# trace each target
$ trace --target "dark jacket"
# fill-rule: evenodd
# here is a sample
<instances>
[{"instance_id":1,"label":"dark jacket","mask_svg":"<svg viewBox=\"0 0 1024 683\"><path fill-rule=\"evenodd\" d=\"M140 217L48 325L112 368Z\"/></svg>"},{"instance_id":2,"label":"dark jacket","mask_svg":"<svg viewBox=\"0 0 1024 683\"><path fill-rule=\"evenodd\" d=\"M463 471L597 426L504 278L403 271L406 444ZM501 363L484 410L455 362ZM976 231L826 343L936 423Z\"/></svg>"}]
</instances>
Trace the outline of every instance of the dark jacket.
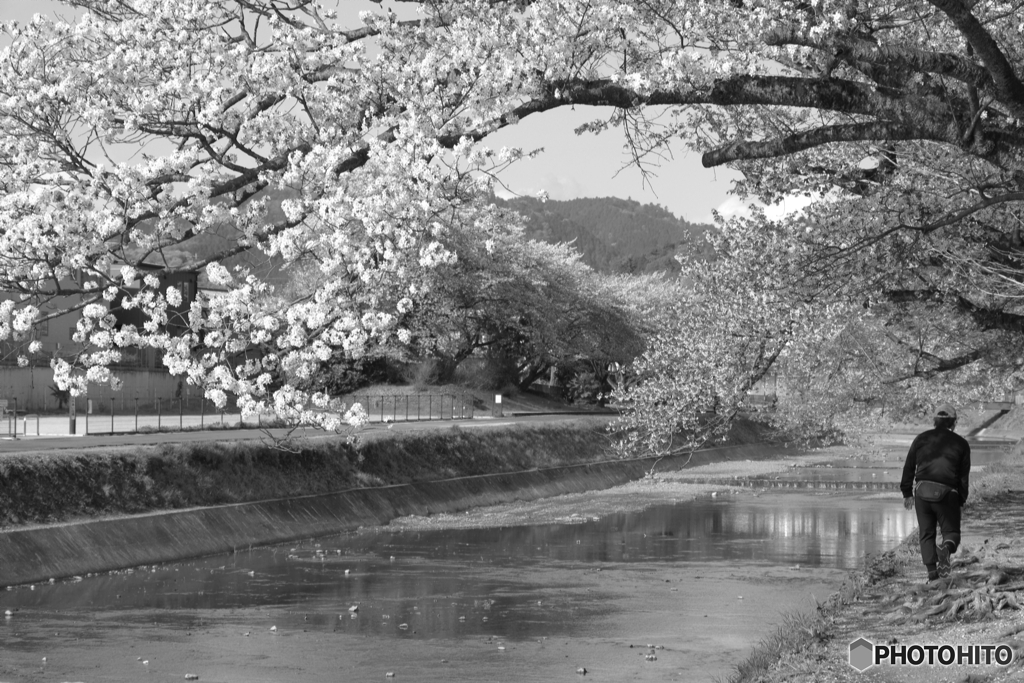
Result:
<instances>
[{"instance_id":1,"label":"dark jacket","mask_svg":"<svg viewBox=\"0 0 1024 683\"><path fill-rule=\"evenodd\" d=\"M967 500L970 468L970 446L964 438L946 428L937 428L922 433L913 442L908 453L903 472L900 488L905 498L912 496L914 481L931 481L951 486L959 492L961 505Z\"/></svg>"}]
</instances>

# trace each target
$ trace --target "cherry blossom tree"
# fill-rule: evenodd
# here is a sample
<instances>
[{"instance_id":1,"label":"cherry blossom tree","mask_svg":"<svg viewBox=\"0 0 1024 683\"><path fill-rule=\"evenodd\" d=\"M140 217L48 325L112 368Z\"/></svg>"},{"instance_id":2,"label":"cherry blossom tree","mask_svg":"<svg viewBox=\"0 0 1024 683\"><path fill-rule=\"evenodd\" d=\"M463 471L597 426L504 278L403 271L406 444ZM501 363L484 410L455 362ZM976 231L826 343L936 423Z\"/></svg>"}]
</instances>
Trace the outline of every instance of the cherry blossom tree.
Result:
<instances>
[{"instance_id":1,"label":"cherry blossom tree","mask_svg":"<svg viewBox=\"0 0 1024 683\"><path fill-rule=\"evenodd\" d=\"M581 254L568 245L526 240L521 217L508 208L495 208L488 220L462 221L457 213L447 219L445 246L453 258L441 265L418 266L404 277L416 285L413 297L396 280L377 290L379 298L386 299L388 289L393 292L389 305L397 309L397 333L386 344L369 344L369 355L397 363L431 363L431 383L451 383L458 367L468 358L476 356L488 363L495 390L510 384L526 389L551 368L581 362L602 368L611 362L628 363L642 351L645 337L655 330L640 312L638 297L630 291L636 281L663 281L657 277L604 276L583 263ZM317 287L318 268L309 263L291 283L292 289L310 291ZM322 377L331 379L344 364L344 353L338 353L322 365Z\"/></svg>"},{"instance_id":2,"label":"cherry blossom tree","mask_svg":"<svg viewBox=\"0 0 1024 683\"><path fill-rule=\"evenodd\" d=\"M434 20L401 24L385 13L369 16L354 30L343 29L328 11L311 2L140 2L74 3L87 11L74 23L37 17L30 25L6 27L13 44L2 53L0 148L2 289L13 295L0 308L3 336L23 337L38 321L42 303L73 301L50 316L76 310L82 314L74 340L87 345L75 363L54 359L56 384L80 394L90 382L117 382L109 368L128 347L156 347L172 373L184 375L220 405L233 393L246 412L269 405L285 418L334 428L340 425L326 394L301 392L295 387L337 348L358 359L369 342L400 333L395 322L408 297L380 296L382 284L405 284L409 298L417 296L416 282L401 282L406 271L449 263L455 258L445 246L446 219L455 210L468 220L488 220L489 173L519 154L514 150L496 153L473 147L507 100L492 91L496 84L468 67L488 62L490 34L470 41L471 25L450 26L461 49L441 52ZM250 249L293 263L314 260L320 269L316 288L299 298L286 298L253 273L228 271L223 262ZM172 336L166 332L167 309L180 304L174 291L159 289L159 275L200 270L228 292L191 303L188 334ZM226 224L235 239L218 253L142 275L140 265ZM143 309L149 320L142 328L117 324L107 305L119 297L123 307ZM291 193L278 220L268 220L267 195L272 191ZM369 56L364 39L374 36L376 56Z\"/></svg>"},{"instance_id":3,"label":"cherry blossom tree","mask_svg":"<svg viewBox=\"0 0 1024 683\"><path fill-rule=\"evenodd\" d=\"M626 436L624 446L629 453L640 449L659 453L696 448L727 431L736 416L756 413L794 438L824 438L847 435L931 411L936 403L985 401L1011 390L1019 362L1019 347L1011 330L979 329L969 317L952 315L943 300L870 303L837 294L832 279L807 278L804 258L791 241L788 228L754 216L718 241L719 257L714 261L683 264L683 278L676 282L672 304L666 307L647 350L630 369L637 379L616 391L617 398L629 409L617 426Z\"/></svg>"},{"instance_id":4,"label":"cherry blossom tree","mask_svg":"<svg viewBox=\"0 0 1024 683\"><path fill-rule=\"evenodd\" d=\"M159 348L168 366L221 403L232 392L247 411L269 405L288 418L335 427L327 394L301 392L295 386L338 349L356 359L371 341L398 335L401 297L378 296L381 282L403 282L413 305L418 295L410 272L453 263L445 220L457 211L471 225L488 223L493 178L522 151L486 149L488 134L557 107L593 105L608 113L580 132L623 126L639 164L655 158L675 141L694 147L708 167L731 163L745 174L736 191L765 203L800 194L815 199L802 221L743 220L724 227L736 265L747 264L746 277L720 275L758 305L700 284L685 299L694 307L723 311L722 327L754 336L734 351L758 368L775 356L780 334L822 350L843 312L872 311L875 316L955 316L958 344L917 346L921 379L987 362L1010 382L1022 363L994 352L1000 332L1018 341L1022 330L1020 254L1024 169L1024 18L1015 1L889 0L786 2L779 0L540 0L512 3L490 0L444 0L422 4L417 19L403 19L388 6L347 19L314 0L72 0L83 14L72 22L45 18L5 29L11 44L0 57L0 287L11 296L0 305L0 337L22 338L39 320L44 302L67 301L81 314L77 337L88 349L73 362L55 360L56 383L78 393L90 382L116 382L108 367L129 347ZM305 296L290 299L254 273L226 269L231 257L254 249L291 264L303 259L318 264L317 286ZM159 275L200 270L229 291L224 297L197 299L191 306L190 333L171 337L164 326L175 295L159 290ZM141 276L140 266L218 226L228 225L235 239L224 250ZM116 326L108 302L143 309L150 321L139 329ZM270 220L266 200L270 192L289 192L281 217ZM747 382L722 376L709 382L734 394ZM767 239L773 273L753 267Z\"/></svg>"}]
</instances>

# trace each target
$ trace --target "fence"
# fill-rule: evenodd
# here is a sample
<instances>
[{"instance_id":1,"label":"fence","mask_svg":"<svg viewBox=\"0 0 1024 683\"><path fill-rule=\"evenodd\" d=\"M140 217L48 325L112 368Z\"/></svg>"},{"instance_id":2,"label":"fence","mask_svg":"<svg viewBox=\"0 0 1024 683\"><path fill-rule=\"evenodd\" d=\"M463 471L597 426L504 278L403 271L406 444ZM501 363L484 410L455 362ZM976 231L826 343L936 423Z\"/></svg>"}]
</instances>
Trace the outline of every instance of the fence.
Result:
<instances>
[{"instance_id":1,"label":"fence","mask_svg":"<svg viewBox=\"0 0 1024 683\"><path fill-rule=\"evenodd\" d=\"M157 431L170 431L259 428L277 426L279 422L275 414L243 415L236 407L220 410L210 401L203 398L159 399L150 404L142 403L138 398L125 400L120 397L107 399L88 399L86 410L77 412L72 433L72 421L67 413L55 414L24 413L18 410L16 399L0 402L8 437L82 434L147 433ZM344 402L346 410L356 403L361 403L370 422L383 422L472 419L474 415L474 397L470 395L446 394L417 394L413 395L353 395Z\"/></svg>"},{"instance_id":2,"label":"fence","mask_svg":"<svg viewBox=\"0 0 1024 683\"><path fill-rule=\"evenodd\" d=\"M71 434L86 435L124 433L145 433L157 431L182 431L189 430L255 428L275 425L277 417L271 414L244 416L238 411L218 411L210 401L159 400L150 406L141 406L137 400L129 411L118 410L122 402L115 399L102 400L89 400L87 409L76 413L73 419L66 413L57 414L23 413L10 404L4 412L6 436L63 436Z\"/></svg>"},{"instance_id":3,"label":"fence","mask_svg":"<svg viewBox=\"0 0 1024 683\"><path fill-rule=\"evenodd\" d=\"M469 394L405 394L385 395L353 394L346 401L346 408L359 402L366 411L370 421L386 422L469 419L473 419L475 397Z\"/></svg>"}]
</instances>

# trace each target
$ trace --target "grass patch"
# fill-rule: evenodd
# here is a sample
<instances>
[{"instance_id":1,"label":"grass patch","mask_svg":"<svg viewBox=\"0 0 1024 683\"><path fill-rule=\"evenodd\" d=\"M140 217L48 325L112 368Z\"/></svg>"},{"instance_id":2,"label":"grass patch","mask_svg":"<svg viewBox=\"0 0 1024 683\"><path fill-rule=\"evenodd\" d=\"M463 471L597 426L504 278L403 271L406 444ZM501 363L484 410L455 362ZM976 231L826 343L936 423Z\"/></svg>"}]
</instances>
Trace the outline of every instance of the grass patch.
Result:
<instances>
[{"instance_id":1,"label":"grass patch","mask_svg":"<svg viewBox=\"0 0 1024 683\"><path fill-rule=\"evenodd\" d=\"M995 498L1011 490L1024 490L1024 467L1015 463L997 463L986 466L982 471L971 474L970 489L966 508L990 502Z\"/></svg>"},{"instance_id":2,"label":"grass patch","mask_svg":"<svg viewBox=\"0 0 1024 683\"><path fill-rule=\"evenodd\" d=\"M779 668L781 663L800 655L808 649L825 643L830 636L829 623L821 614L820 609L814 613L791 612L783 614L782 621L775 631L758 643L748 658L737 666L737 671L727 679L728 683L745 683L764 680L772 670Z\"/></svg>"}]
</instances>

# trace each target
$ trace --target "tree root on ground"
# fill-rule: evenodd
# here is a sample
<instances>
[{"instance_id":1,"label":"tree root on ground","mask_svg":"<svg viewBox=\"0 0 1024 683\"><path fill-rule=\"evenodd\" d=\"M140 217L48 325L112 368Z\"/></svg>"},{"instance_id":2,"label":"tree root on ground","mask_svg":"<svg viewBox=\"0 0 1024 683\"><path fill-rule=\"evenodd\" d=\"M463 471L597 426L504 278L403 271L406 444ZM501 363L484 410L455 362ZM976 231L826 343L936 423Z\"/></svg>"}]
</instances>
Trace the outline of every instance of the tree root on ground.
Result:
<instances>
[{"instance_id":1,"label":"tree root on ground","mask_svg":"<svg viewBox=\"0 0 1024 683\"><path fill-rule=\"evenodd\" d=\"M878 609L864 612L878 614L891 623L924 622L973 622L999 618L1001 612L1021 610L1024 605L1024 582L1019 568L1009 569L991 568L954 574L950 577L908 587L903 594L885 598L879 595L861 597L867 601L880 600Z\"/></svg>"}]
</instances>

